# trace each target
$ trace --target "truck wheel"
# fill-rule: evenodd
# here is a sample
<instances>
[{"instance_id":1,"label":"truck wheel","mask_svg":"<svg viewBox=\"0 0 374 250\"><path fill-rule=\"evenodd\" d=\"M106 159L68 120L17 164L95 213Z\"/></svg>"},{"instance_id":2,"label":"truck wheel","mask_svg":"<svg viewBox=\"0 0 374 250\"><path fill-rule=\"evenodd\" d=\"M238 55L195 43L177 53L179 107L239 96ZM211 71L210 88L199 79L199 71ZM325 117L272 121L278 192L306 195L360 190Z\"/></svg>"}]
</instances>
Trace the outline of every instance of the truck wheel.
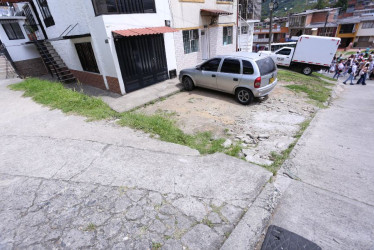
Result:
<instances>
[{"instance_id":1,"label":"truck wheel","mask_svg":"<svg viewBox=\"0 0 374 250\"><path fill-rule=\"evenodd\" d=\"M302 73L306 75L310 75L312 72L312 68L309 66L305 66L304 68L303 66Z\"/></svg>"}]
</instances>

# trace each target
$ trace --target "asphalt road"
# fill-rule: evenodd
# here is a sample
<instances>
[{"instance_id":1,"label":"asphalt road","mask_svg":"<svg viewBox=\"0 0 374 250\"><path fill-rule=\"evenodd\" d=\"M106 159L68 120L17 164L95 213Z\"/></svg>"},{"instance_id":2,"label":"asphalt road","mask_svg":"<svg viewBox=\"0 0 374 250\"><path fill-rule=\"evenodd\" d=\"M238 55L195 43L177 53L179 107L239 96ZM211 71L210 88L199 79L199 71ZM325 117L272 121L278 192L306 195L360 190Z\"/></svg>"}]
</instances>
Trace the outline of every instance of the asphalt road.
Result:
<instances>
[{"instance_id":1,"label":"asphalt road","mask_svg":"<svg viewBox=\"0 0 374 250\"><path fill-rule=\"evenodd\" d=\"M285 167L301 180L289 180L289 186L282 198L270 224L277 225L300 235L314 242L324 249L374 249L374 81L369 81L367 86L358 85L352 86L348 85L340 98L334 101L331 107L319 112L302 138L292 154L293 156Z\"/></svg>"}]
</instances>

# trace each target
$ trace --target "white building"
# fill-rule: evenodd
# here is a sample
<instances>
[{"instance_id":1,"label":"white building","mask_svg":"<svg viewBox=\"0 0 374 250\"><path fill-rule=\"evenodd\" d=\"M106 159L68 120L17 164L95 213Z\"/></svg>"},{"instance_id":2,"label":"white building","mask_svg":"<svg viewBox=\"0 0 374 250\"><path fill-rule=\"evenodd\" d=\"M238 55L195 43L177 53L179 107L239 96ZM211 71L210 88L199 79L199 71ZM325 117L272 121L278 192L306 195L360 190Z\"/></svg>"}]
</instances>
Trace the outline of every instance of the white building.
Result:
<instances>
[{"instance_id":1,"label":"white building","mask_svg":"<svg viewBox=\"0 0 374 250\"><path fill-rule=\"evenodd\" d=\"M226 1L204 0L76 0L30 0L29 4L20 5L26 14L24 30L26 40L18 41L25 45L33 39L48 69L62 81L68 81L76 78L83 83L114 92L124 94L165 80L171 77L175 77L180 70L186 67L194 66L202 61L218 54L227 54L237 50L237 16L238 6L236 0Z\"/></svg>"},{"instance_id":2,"label":"white building","mask_svg":"<svg viewBox=\"0 0 374 250\"><path fill-rule=\"evenodd\" d=\"M0 18L0 39L4 50L6 50L14 64L14 66L18 69L17 72L20 76L37 76L47 74L47 71L40 57L40 55L36 48L33 44L25 44L31 41L27 34L24 26L26 18L23 16L15 16L16 13L8 7L3 7Z\"/></svg>"}]
</instances>

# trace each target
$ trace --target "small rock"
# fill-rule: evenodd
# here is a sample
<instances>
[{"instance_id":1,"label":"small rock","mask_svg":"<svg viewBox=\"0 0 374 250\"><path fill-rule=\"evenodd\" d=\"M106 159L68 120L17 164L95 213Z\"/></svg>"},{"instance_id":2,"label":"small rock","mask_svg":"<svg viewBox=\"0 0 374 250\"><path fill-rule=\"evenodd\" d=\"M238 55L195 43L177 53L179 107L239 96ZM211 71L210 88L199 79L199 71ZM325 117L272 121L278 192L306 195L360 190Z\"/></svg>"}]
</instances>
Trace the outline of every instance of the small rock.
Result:
<instances>
[{"instance_id":1,"label":"small rock","mask_svg":"<svg viewBox=\"0 0 374 250\"><path fill-rule=\"evenodd\" d=\"M166 231L166 227L165 226L161 221L157 220L155 220L151 226L150 225L149 230L157 233L162 234Z\"/></svg>"},{"instance_id":2,"label":"small rock","mask_svg":"<svg viewBox=\"0 0 374 250\"><path fill-rule=\"evenodd\" d=\"M219 248L221 244L221 237L212 229L207 226L202 224L199 224L194 227L182 237L181 241L183 245L184 245L190 249L219 249Z\"/></svg>"},{"instance_id":3,"label":"small rock","mask_svg":"<svg viewBox=\"0 0 374 250\"><path fill-rule=\"evenodd\" d=\"M131 208L127 211L126 215L125 215L128 220L137 220L143 217L144 215L144 213L141 207L139 206L135 206Z\"/></svg>"},{"instance_id":4,"label":"small rock","mask_svg":"<svg viewBox=\"0 0 374 250\"><path fill-rule=\"evenodd\" d=\"M265 159L263 159L259 157L256 155L248 155L244 158L249 162L250 162L262 165L271 165L273 162L269 160Z\"/></svg>"},{"instance_id":5,"label":"small rock","mask_svg":"<svg viewBox=\"0 0 374 250\"><path fill-rule=\"evenodd\" d=\"M180 209L182 212L188 216L192 216L196 218L200 222L205 216L207 212L204 205L193 197L184 197L174 201L173 204L176 208Z\"/></svg>"},{"instance_id":6,"label":"small rock","mask_svg":"<svg viewBox=\"0 0 374 250\"><path fill-rule=\"evenodd\" d=\"M127 195L131 200L136 202L140 200L146 193L146 191L142 190L134 189L132 190L128 190L126 194L127 194Z\"/></svg>"},{"instance_id":7,"label":"small rock","mask_svg":"<svg viewBox=\"0 0 374 250\"><path fill-rule=\"evenodd\" d=\"M210 213L207 219L214 224L216 224L221 223L221 219L217 213L213 212L211 213Z\"/></svg>"},{"instance_id":8,"label":"small rock","mask_svg":"<svg viewBox=\"0 0 374 250\"><path fill-rule=\"evenodd\" d=\"M259 136L258 134L258 139L268 139L270 136L267 134L260 134Z\"/></svg>"},{"instance_id":9,"label":"small rock","mask_svg":"<svg viewBox=\"0 0 374 250\"><path fill-rule=\"evenodd\" d=\"M154 192L151 192L148 197L149 197L149 198L152 202L153 204L158 205L162 203L163 199L162 195L158 193Z\"/></svg>"},{"instance_id":10,"label":"small rock","mask_svg":"<svg viewBox=\"0 0 374 250\"><path fill-rule=\"evenodd\" d=\"M232 145L232 141L229 139L228 139L221 145L225 148L228 148Z\"/></svg>"},{"instance_id":11,"label":"small rock","mask_svg":"<svg viewBox=\"0 0 374 250\"><path fill-rule=\"evenodd\" d=\"M236 223L240 218L243 213L243 210L234 206L227 204L229 205L224 206L221 210L222 215L227 219L228 219L230 223Z\"/></svg>"}]
</instances>

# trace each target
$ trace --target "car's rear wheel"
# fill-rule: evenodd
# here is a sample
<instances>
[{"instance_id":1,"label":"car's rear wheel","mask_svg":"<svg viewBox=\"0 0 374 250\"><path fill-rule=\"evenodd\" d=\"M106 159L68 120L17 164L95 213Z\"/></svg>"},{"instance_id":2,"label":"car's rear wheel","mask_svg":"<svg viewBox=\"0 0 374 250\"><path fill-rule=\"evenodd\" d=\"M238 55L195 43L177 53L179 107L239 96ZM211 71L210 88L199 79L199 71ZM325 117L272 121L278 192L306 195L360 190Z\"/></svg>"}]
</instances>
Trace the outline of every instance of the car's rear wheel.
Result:
<instances>
[{"instance_id":1,"label":"car's rear wheel","mask_svg":"<svg viewBox=\"0 0 374 250\"><path fill-rule=\"evenodd\" d=\"M236 90L236 94L235 95L237 100L240 104L247 105L251 103L253 101L254 97L252 92L248 89L244 88L239 88L241 89Z\"/></svg>"},{"instance_id":2,"label":"car's rear wheel","mask_svg":"<svg viewBox=\"0 0 374 250\"><path fill-rule=\"evenodd\" d=\"M310 75L312 72L312 68L309 66L304 66L302 69L302 73L305 75Z\"/></svg>"},{"instance_id":3,"label":"car's rear wheel","mask_svg":"<svg viewBox=\"0 0 374 250\"><path fill-rule=\"evenodd\" d=\"M195 87L193 82L191 78L187 76L184 76L182 82L183 86L186 91L190 91L194 89L194 87Z\"/></svg>"}]
</instances>

